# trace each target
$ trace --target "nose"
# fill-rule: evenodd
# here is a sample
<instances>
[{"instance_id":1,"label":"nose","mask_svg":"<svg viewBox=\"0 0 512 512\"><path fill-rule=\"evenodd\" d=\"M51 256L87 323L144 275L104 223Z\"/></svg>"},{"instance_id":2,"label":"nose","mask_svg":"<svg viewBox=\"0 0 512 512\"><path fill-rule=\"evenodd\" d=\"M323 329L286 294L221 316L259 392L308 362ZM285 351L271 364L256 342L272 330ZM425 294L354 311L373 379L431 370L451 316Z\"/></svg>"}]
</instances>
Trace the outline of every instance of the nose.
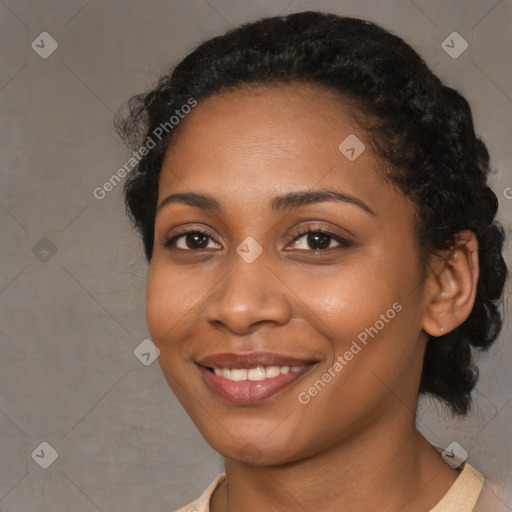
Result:
<instances>
[{"instance_id":1,"label":"nose","mask_svg":"<svg viewBox=\"0 0 512 512\"><path fill-rule=\"evenodd\" d=\"M291 306L288 295L289 289L271 268L262 253L253 263L248 263L238 256L234 254L234 262L230 269L213 289L211 294L207 301L205 309L206 318L211 325L217 328L225 328L239 335L247 334L260 325L268 324L277 326L286 324L290 320L291 314Z\"/></svg>"}]
</instances>

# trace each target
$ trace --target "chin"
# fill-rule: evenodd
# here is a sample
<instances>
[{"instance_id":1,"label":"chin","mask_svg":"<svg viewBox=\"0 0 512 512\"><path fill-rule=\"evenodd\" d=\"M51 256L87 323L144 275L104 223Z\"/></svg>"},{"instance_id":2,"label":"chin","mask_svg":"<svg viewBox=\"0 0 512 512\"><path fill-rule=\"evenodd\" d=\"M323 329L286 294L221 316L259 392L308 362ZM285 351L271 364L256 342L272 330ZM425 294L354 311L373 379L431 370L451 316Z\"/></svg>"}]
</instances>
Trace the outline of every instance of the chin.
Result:
<instances>
[{"instance_id":1,"label":"chin","mask_svg":"<svg viewBox=\"0 0 512 512\"><path fill-rule=\"evenodd\" d=\"M280 432L275 423L267 423L258 429L248 423L237 422L237 430L224 424L217 430L213 432L198 425L200 432L211 447L225 458L253 466L269 466L285 464L298 460L309 455L303 452L304 445L297 434Z\"/></svg>"}]
</instances>

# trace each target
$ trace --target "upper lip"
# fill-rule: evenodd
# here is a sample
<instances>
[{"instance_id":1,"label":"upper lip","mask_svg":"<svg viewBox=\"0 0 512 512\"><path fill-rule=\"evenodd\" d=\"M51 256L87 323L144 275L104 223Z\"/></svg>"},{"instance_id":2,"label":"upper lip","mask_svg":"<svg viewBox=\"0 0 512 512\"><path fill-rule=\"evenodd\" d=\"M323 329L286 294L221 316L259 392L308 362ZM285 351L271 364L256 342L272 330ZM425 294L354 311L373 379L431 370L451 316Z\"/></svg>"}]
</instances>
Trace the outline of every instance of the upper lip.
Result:
<instances>
[{"instance_id":1,"label":"upper lip","mask_svg":"<svg viewBox=\"0 0 512 512\"><path fill-rule=\"evenodd\" d=\"M196 360L199 365L209 368L228 368L249 369L258 366L301 366L315 363L317 361L311 360L303 359L275 353L262 351L257 352L243 353L219 353L206 356Z\"/></svg>"}]
</instances>

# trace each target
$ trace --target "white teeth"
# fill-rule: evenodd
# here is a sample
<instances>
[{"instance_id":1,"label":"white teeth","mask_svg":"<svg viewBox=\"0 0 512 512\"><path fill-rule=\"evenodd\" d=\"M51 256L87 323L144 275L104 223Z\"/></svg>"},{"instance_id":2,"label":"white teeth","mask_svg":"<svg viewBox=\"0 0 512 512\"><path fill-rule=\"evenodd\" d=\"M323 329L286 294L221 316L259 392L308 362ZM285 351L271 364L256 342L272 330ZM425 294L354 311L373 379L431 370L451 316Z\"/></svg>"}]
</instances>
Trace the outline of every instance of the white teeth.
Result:
<instances>
[{"instance_id":1,"label":"white teeth","mask_svg":"<svg viewBox=\"0 0 512 512\"><path fill-rule=\"evenodd\" d=\"M257 367L249 369L247 373L247 376L248 380L254 381L258 381L263 380L266 378L266 372L265 368L261 366L257 366Z\"/></svg>"},{"instance_id":2,"label":"white teeth","mask_svg":"<svg viewBox=\"0 0 512 512\"><path fill-rule=\"evenodd\" d=\"M213 368L214 374L232 381L243 381L247 380L254 381L260 381L265 379L277 377L281 374L287 374L291 372L298 372L304 369L304 366L295 366L291 367L287 366L258 366L248 369L239 369L235 368L231 369L225 368Z\"/></svg>"},{"instance_id":3,"label":"white teeth","mask_svg":"<svg viewBox=\"0 0 512 512\"><path fill-rule=\"evenodd\" d=\"M266 368L265 372L265 376L266 378L270 378L278 376L281 372L280 367L278 366L270 366Z\"/></svg>"},{"instance_id":4,"label":"white teeth","mask_svg":"<svg viewBox=\"0 0 512 512\"><path fill-rule=\"evenodd\" d=\"M230 372L230 380L235 381L242 381L247 380L248 375L248 371L247 369L231 369Z\"/></svg>"}]
</instances>

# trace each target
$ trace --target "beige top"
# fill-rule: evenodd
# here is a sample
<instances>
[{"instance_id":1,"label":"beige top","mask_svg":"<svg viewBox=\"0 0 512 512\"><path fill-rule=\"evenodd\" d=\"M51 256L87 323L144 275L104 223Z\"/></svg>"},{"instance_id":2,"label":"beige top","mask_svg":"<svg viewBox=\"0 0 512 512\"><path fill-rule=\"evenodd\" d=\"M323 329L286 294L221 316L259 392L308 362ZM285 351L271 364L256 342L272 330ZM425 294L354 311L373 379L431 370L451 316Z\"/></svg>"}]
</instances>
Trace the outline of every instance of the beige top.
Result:
<instances>
[{"instance_id":1,"label":"beige top","mask_svg":"<svg viewBox=\"0 0 512 512\"><path fill-rule=\"evenodd\" d=\"M449 490L441 500L430 512L474 512L474 508L483 486L484 479L482 475L466 462L463 467L458 477ZM211 496L220 483L225 479L226 475L222 474L215 479L207 488L200 497L188 505L175 512L209 512L209 504Z\"/></svg>"}]
</instances>

